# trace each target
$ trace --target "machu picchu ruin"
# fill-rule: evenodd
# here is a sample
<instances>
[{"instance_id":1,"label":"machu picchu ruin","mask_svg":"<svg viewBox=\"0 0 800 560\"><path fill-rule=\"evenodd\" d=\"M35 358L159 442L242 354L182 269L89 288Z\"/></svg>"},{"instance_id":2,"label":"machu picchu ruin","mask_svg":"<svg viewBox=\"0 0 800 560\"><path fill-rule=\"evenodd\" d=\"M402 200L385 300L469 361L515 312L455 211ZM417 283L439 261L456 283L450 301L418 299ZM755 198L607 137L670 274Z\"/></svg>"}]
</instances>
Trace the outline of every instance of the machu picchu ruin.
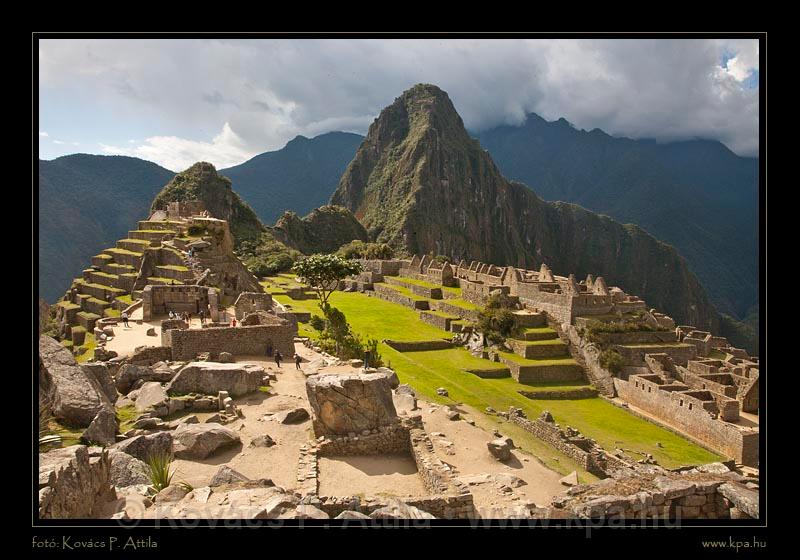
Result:
<instances>
[{"instance_id":1,"label":"machu picchu ruin","mask_svg":"<svg viewBox=\"0 0 800 560\"><path fill-rule=\"evenodd\" d=\"M515 97L516 82L492 84L492 93L473 99L455 81L453 97L435 84L407 82L417 73L408 69L405 91L372 98L356 117L344 114L331 94L331 111L313 111L286 92L247 103L265 113L280 104L284 120L269 121L276 139L295 118L332 136L291 140L284 149L259 154L250 139L264 124L248 109L248 127L233 118L211 142L152 135L140 156L172 143L170 170L118 160L95 165L88 153L61 168L40 164L40 194L98 192L98 213L116 209L113 198L128 199L94 231L69 205L46 204L61 226L75 217L75 245L61 272L35 299L33 413L37 418L38 496L33 519L46 525L95 523L143 529L204 525L268 527L575 527L588 530L603 527L750 527L765 521L766 350L758 300L740 314L752 278L740 287L708 287L707 244L685 240L721 233L698 217L696 229L679 224L685 245L666 241L640 224L657 218L643 212L619 218L612 212L624 197L654 199L650 212L664 222L664 177L697 158L678 151L652 165L650 151L619 152L619 168L604 168L624 139L532 117ZM567 157L540 143L517 150L498 122L489 132L477 129L474 111L504 95L523 117L519 139L553 128L552 143L579 136ZM542 190L586 192L595 181L609 204L595 211L579 197L551 199L517 179L540 159L585 158L591 170L577 173L541 174ZM738 203L737 193L703 193L686 171L674 192L697 192L698 205ZM204 102L223 112L244 110L215 89L203 94ZM606 175L643 180L609 196ZM719 190L734 181L709 166L707 181ZM669 211L704 215L678 195ZM511 173L497 165L482 138L506 157ZM326 127L359 122L358 133L329 132ZM136 159L120 148L103 145L108 158ZM732 219L727 235L736 238L746 221ZM127 165L140 179L114 178ZM716 255L727 280L727 255ZM65 171L77 162L96 170ZM332 83L339 70L330 60Z\"/></svg>"}]
</instances>

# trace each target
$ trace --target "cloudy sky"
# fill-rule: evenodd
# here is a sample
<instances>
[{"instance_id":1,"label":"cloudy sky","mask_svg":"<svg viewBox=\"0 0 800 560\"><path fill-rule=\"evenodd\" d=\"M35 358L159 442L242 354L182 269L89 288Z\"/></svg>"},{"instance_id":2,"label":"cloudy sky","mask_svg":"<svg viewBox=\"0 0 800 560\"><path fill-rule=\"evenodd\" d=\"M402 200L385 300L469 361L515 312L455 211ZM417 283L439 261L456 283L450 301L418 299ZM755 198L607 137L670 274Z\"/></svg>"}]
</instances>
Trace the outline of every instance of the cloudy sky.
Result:
<instances>
[{"instance_id":1,"label":"cloudy sky","mask_svg":"<svg viewBox=\"0 0 800 560\"><path fill-rule=\"evenodd\" d=\"M404 90L418 82L434 83L448 92L469 130L479 130L504 123L519 124L530 111L552 120L564 117L580 129L600 128L613 135L654 138L661 141L699 137L719 140L740 155L758 155L758 43L754 40L602 40L574 39L498 40L445 39L207 40L44 40L39 42L39 158L50 159L70 153L123 154L150 160L176 172L201 159L222 167L238 164L259 153L278 149L298 134L310 137L336 129L364 134L374 118Z\"/></svg>"}]
</instances>

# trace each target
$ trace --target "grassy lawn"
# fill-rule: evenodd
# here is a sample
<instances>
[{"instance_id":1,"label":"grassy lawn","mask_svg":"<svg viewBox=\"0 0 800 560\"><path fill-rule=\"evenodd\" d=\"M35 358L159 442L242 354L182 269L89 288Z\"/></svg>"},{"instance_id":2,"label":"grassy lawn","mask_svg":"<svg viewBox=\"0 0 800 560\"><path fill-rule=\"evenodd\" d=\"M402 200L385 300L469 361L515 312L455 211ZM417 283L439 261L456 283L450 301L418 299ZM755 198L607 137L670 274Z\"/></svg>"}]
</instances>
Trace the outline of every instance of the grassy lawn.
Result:
<instances>
[{"instance_id":1,"label":"grassy lawn","mask_svg":"<svg viewBox=\"0 0 800 560\"><path fill-rule=\"evenodd\" d=\"M331 295L329 303L344 313L354 330L360 334L381 340L386 339L409 341L444 339L450 339L452 334L420 321L416 311L390 302L355 292L343 292L337 291ZM279 295L274 298L282 304L288 304L296 311L303 311L321 315L317 300L294 300L284 295Z\"/></svg>"},{"instance_id":2,"label":"grassy lawn","mask_svg":"<svg viewBox=\"0 0 800 560\"><path fill-rule=\"evenodd\" d=\"M571 425L609 450L617 448L652 454L661 465L668 468L717 461L720 457L669 431L636 416L599 398L568 400L531 400L519 394L519 390L539 387L552 389L578 387L584 384L520 384L511 378L483 379L463 370L468 367L489 368L503 365L473 357L463 348L420 352L399 352L381 343L379 349L385 363L396 370L401 382L411 384L421 396L430 401L449 404L464 403L481 411L490 406L499 411L507 411L510 406L522 408L530 418L535 418L544 410L549 410L562 426ZM362 335L381 339L414 340L449 339L452 334L419 321L417 311L357 292L334 292L329 302L342 311L355 331ZM576 470L584 477L591 477L566 457L525 431L492 415L481 414L475 421L484 426L500 426L501 431L511 436L520 447L540 458L544 463L558 472L566 473ZM275 298L283 304L289 304L296 310L320 314L316 300L296 300L280 295ZM575 364L574 360L528 360L509 353L508 358L526 365ZM450 397L441 397L436 394L437 387L446 387ZM301 331L313 332L301 323Z\"/></svg>"}]
</instances>

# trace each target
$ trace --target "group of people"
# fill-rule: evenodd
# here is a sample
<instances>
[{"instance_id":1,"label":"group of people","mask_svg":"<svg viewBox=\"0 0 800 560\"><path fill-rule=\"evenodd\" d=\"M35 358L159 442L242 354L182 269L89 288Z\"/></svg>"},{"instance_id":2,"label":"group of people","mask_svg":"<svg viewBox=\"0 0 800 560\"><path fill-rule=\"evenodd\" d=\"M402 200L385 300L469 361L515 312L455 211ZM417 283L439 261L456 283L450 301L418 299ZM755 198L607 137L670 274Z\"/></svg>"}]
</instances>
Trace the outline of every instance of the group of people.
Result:
<instances>
[{"instance_id":1,"label":"group of people","mask_svg":"<svg viewBox=\"0 0 800 560\"><path fill-rule=\"evenodd\" d=\"M281 363L284 359L280 351L275 351L272 345L270 343L267 348L266 353L268 357L273 357L276 364L279 369L281 367ZM293 357L296 365L296 369L301 370L302 358L296 351Z\"/></svg>"},{"instance_id":2,"label":"group of people","mask_svg":"<svg viewBox=\"0 0 800 560\"><path fill-rule=\"evenodd\" d=\"M177 313L172 310L169 310L168 315L170 319L180 319L184 321L188 324L191 324L192 314L186 311L182 313ZM202 325L206 323L206 312L202 309L198 312L198 316Z\"/></svg>"}]
</instances>

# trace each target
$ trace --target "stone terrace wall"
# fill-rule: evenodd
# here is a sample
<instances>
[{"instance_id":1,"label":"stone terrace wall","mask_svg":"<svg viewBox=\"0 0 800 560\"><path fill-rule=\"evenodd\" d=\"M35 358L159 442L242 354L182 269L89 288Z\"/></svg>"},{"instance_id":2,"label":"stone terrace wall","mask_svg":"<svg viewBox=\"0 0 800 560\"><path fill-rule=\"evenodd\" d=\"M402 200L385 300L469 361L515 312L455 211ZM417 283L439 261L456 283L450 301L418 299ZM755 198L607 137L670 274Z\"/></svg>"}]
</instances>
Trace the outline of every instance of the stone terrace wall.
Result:
<instances>
[{"instance_id":1,"label":"stone terrace wall","mask_svg":"<svg viewBox=\"0 0 800 560\"><path fill-rule=\"evenodd\" d=\"M322 457L389 454L408 454L410 449L409 428L398 424L397 425L383 426L372 430L369 435L357 434L350 436L325 436L317 445L318 456Z\"/></svg>"},{"instance_id":2,"label":"stone terrace wall","mask_svg":"<svg viewBox=\"0 0 800 560\"><path fill-rule=\"evenodd\" d=\"M578 433L574 436L570 436L555 423L547 413L543 413L541 417L534 420L530 420L524 417L519 409L512 408L508 415L508 419L572 459L589 472L602 478L608 476L608 470L625 466L619 459L610 456L598 446Z\"/></svg>"},{"instance_id":3,"label":"stone terrace wall","mask_svg":"<svg viewBox=\"0 0 800 560\"><path fill-rule=\"evenodd\" d=\"M614 383L618 396L632 405L654 416L669 426L679 430L689 437L722 454L748 466L758 466L758 431L743 431L740 427L714 418L700 406L693 406L691 410L687 406L680 406L680 393L676 394L660 390L644 391L634 386L634 382L615 378Z\"/></svg>"},{"instance_id":4,"label":"stone terrace wall","mask_svg":"<svg viewBox=\"0 0 800 560\"><path fill-rule=\"evenodd\" d=\"M228 352L235 355L265 355L267 347L271 344L275 351L280 351L287 360L294 354L294 345L293 340L297 333L296 326L288 323L284 325L265 325L176 330L167 331L172 353L172 360L193 360L199 353L208 352L215 354L222 352Z\"/></svg>"},{"instance_id":5,"label":"stone terrace wall","mask_svg":"<svg viewBox=\"0 0 800 560\"><path fill-rule=\"evenodd\" d=\"M453 343L449 341L445 340L413 341L397 341L388 339L383 342L392 348L400 352L406 352L423 351L448 349L453 347Z\"/></svg>"}]
</instances>

